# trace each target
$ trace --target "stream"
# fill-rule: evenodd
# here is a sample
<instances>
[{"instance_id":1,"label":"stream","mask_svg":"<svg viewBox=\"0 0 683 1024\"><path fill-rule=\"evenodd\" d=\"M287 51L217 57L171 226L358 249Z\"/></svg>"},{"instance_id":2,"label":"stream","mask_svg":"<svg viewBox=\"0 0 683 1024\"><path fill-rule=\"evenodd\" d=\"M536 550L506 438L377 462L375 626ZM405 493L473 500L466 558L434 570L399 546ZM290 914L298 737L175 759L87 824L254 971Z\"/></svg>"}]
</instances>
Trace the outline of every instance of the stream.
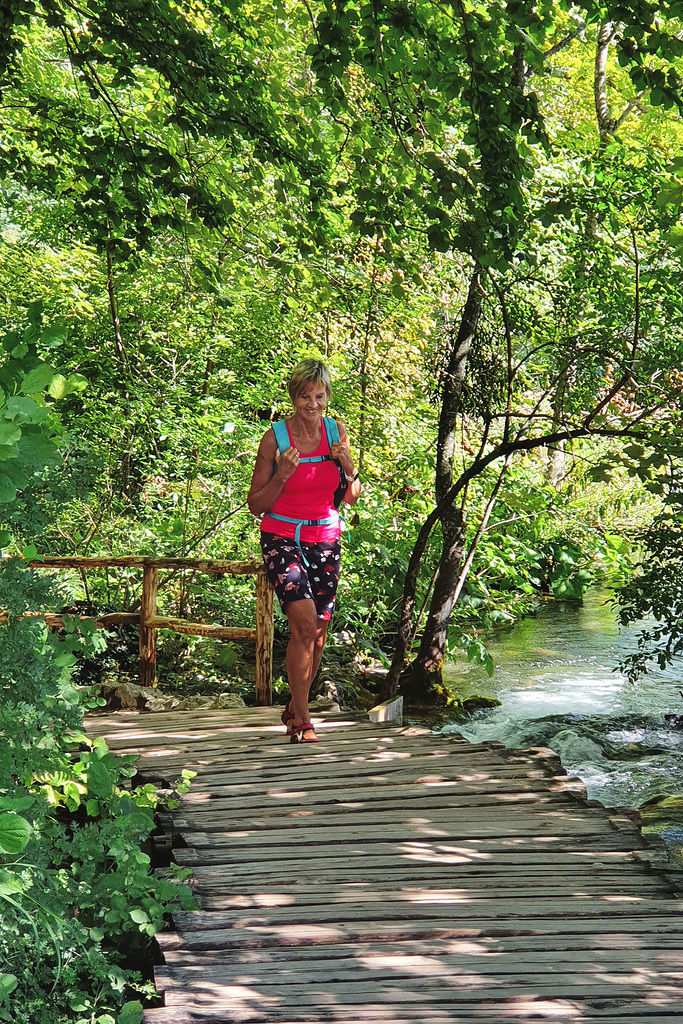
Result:
<instances>
[{"instance_id":1,"label":"stream","mask_svg":"<svg viewBox=\"0 0 683 1024\"><path fill-rule=\"evenodd\" d=\"M683 839L683 659L665 671L656 670L634 686L615 667L622 656L634 648L638 628L621 628L610 605L608 591L593 589L581 603L549 602L541 607L537 615L523 619L507 632L496 636L487 644L495 663L495 675L489 679L483 668L462 662L449 664L443 676L462 699L475 694L498 698L502 705L479 712L465 723L445 722L438 731L460 733L470 741L497 740L512 748L547 746L557 753L568 773L582 778L589 796L609 807L649 805L642 811L645 831L656 831L669 846L671 856L680 859ZM680 807L674 796L681 794Z\"/></svg>"}]
</instances>

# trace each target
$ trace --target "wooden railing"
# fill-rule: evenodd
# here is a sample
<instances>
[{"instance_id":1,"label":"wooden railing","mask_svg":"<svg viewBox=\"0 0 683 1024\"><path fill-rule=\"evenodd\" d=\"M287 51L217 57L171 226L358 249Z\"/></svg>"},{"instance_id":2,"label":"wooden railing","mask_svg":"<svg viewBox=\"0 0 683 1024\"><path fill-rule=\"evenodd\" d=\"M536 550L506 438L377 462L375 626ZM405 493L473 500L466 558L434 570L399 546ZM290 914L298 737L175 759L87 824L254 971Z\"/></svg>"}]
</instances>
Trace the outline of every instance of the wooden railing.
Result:
<instances>
[{"instance_id":1,"label":"wooden railing","mask_svg":"<svg viewBox=\"0 0 683 1024\"><path fill-rule=\"evenodd\" d=\"M98 617L97 622L103 626L119 623L135 623L139 625L140 677L142 686L156 686L156 630L167 629L183 634L254 643L256 650L256 673L255 677L256 703L260 705L272 705L273 595L262 564L258 561L231 562L223 560L180 558L155 558L140 556L105 557L59 556L46 556L28 563L35 569L74 569L82 571L97 568L140 568L142 572L142 587L139 613L115 612ZM159 569L190 570L201 573L256 576L256 612L254 629L207 624L178 618L159 616L157 612L158 578ZM43 615L48 625L58 626L63 622L60 615Z\"/></svg>"}]
</instances>

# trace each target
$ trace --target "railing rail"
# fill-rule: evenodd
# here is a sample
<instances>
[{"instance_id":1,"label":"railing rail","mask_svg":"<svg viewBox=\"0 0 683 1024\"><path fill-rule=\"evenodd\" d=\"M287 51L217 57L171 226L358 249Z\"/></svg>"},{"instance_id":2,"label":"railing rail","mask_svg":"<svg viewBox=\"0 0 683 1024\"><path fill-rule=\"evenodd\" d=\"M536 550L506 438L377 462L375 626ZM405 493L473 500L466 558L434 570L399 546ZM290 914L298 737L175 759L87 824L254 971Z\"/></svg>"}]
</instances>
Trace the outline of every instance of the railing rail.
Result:
<instances>
[{"instance_id":1,"label":"railing rail","mask_svg":"<svg viewBox=\"0 0 683 1024\"><path fill-rule=\"evenodd\" d=\"M250 641L255 644L256 661L255 684L257 705L272 705L273 598L262 562L256 560L232 561L213 559L169 558L154 558L143 556L96 557L74 556L46 556L27 563L35 569L57 569L138 568L142 570L140 613L112 612L97 618L98 623L105 625L123 622L139 624L140 678L142 686L156 686L156 646L158 629L168 629L182 634L210 637L222 640ZM205 573L231 575L256 575L256 612L254 628L233 627L195 622L179 618L159 616L157 610L159 569L192 570ZM50 626L59 626L63 621L60 615L46 614L42 616Z\"/></svg>"}]
</instances>

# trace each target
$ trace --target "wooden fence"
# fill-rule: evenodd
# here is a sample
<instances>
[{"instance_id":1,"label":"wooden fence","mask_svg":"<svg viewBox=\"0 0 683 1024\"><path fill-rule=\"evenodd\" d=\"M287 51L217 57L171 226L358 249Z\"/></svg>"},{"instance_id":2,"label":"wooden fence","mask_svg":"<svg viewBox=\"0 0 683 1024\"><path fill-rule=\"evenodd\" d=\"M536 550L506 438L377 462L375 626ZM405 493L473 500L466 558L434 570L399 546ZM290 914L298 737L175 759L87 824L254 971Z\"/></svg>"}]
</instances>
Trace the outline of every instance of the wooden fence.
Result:
<instances>
[{"instance_id":1,"label":"wooden fence","mask_svg":"<svg viewBox=\"0 0 683 1024\"><path fill-rule=\"evenodd\" d=\"M256 649L256 703L263 706L272 704L273 595L262 564L255 560L235 562L222 560L181 558L155 558L140 556L108 557L46 556L28 563L35 569L74 569L82 571L95 568L138 568L142 570L142 587L139 613L114 612L97 618L97 622L103 626L126 622L139 624L140 676L142 686L156 686L156 630L167 629L183 634L210 637L227 641L254 642ZM159 569L188 570L204 573L230 575L256 575L256 615L254 628L241 628L201 623L178 618L159 616L157 612L158 575ZM47 625L58 626L63 623L60 615L44 615Z\"/></svg>"}]
</instances>

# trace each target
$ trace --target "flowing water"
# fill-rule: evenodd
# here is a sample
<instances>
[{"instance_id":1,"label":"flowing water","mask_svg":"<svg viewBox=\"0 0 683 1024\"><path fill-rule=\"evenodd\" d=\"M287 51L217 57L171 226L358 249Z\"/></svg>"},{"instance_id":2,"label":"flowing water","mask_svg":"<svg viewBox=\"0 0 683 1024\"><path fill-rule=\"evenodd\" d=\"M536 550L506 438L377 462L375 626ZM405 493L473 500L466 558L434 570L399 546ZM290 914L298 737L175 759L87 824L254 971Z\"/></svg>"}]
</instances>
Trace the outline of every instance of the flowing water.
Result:
<instances>
[{"instance_id":1,"label":"flowing water","mask_svg":"<svg viewBox=\"0 0 683 1024\"><path fill-rule=\"evenodd\" d=\"M582 604L548 601L534 617L526 618L488 644L497 669L490 680L482 668L461 663L450 664L444 676L461 698L476 694L498 698L502 705L479 713L466 723L445 723L440 732L460 732L470 741L498 740L510 747L546 746L558 753L567 772L584 780L589 796L609 807L650 804L644 821L676 847L683 843L683 800L667 799L666 813L660 799L683 792L683 659L664 672L657 670L634 686L615 668L621 657L635 648L637 628L620 628L610 604L608 591L592 590Z\"/></svg>"}]
</instances>

